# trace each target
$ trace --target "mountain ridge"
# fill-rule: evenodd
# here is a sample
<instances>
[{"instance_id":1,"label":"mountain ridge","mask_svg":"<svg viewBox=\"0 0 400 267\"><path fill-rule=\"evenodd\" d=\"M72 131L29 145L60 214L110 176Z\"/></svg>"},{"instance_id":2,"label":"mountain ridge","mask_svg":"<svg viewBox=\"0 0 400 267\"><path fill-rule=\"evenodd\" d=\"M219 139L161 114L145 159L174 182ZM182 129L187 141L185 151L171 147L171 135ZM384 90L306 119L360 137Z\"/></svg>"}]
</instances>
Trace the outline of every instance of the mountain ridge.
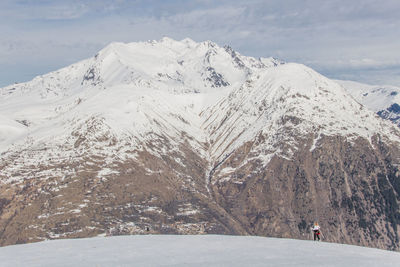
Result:
<instances>
[{"instance_id":1,"label":"mountain ridge","mask_svg":"<svg viewBox=\"0 0 400 267\"><path fill-rule=\"evenodd\" d=\"M324 224L330 241L398 249L399 193L400 134L398 129L357 102L339 85L301 64L283 63L273 59L259 59L243 56L228 47L223 48L210 41L199 43L190 40L176 41L166 38L159 41L125 44L113 42L93 57L26 83L0 89L0 159L1 201L0 225L2 245L56 238L92 236L107 232L116 234L158 233L207 233L280 236L302 238L308 231L306 225L317 219ZM325 208L319 212L319 204Z\"/></svg>"}]
</instances>

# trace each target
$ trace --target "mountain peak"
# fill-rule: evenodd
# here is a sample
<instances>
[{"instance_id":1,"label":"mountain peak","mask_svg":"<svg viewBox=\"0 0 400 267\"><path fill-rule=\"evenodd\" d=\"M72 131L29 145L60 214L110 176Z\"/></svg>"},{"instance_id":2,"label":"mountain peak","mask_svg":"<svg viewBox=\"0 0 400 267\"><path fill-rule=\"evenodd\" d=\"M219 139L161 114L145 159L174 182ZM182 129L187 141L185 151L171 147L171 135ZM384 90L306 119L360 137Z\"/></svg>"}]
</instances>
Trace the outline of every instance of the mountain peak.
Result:
<instances>
[{"instance_id":1,"label":"mountain peak","mask_svg":"<svg viewBox=\"0 0 400 267\"><path fill-rule=\"evenodd\" d=\"M101 55L106 55L114 52L120 49L120 47L128 45L122 42L111 42L98 52L95 56L95 57L99 57Z\"/></svg>"},{"instance_id":2,"label":"mountain peak","mask_svg":"<svg viewBox=\"0 0 400 267\"><path fill-rule=\"evenodd\" d=\"M182 38L182 42L187 43L185 44L193 45L198 44L192 39L187 37L183 39Z\"/></svg>"},{"instance_id":3,"label":"mountain peak","mask_svg":"<svg viewBox=\"0 0 400 267\"><path fill-rule=\"evenodd\" d=\"M95 56L54 72L36 78L30 82L0 89L0 207L1 244L11 244L55 238L94 236L103 233L118 234L163 233L194 234L198 233L249 234L304 238L309 235L309 225L315 217L324 225L324 233L336 233L326 238L331 241L398 249L399 227L400 171L400 131L358 103L336 83L301 64L279 62L273 59L247 57L228 47L223 48L210 41L198 43L191 40L176 41L165 37L161 41L129 43L111 43ZM393 106L387 112L398 112L398 106Z\"/></svg>"},{"instance_id":4,"label":"mountain peak","mask_svg":"<svg viewBox=\"0 0 400 267\"><path fill-rule=\"evenodd\" d=\"M187 76L185 86L199 90L218 87L224 87L241 82L255 69L276 66L276 63L266 63L268 59L260 60L243 56L236 52L231 48L221 48L216 43L209 41L200 42L198 43L188 38L178 41L165 37L158 41L131 43L111 43L97 54L84 75L84 83L88 82L93 85L98 85L106 82L108 86L119 83L126 84L138 79L162 82L180 82Z\"/></svg>"}]
</instances>

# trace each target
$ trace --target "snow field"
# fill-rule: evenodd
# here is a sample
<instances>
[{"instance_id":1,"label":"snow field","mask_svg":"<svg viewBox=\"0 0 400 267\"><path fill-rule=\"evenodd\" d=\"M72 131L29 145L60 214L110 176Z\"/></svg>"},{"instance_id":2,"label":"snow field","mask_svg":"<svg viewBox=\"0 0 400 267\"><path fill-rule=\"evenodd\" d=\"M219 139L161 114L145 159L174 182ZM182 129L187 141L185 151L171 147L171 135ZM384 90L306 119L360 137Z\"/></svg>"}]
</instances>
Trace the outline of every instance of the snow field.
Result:
<instances>
[{"instance_id":1,"label":"snow field","mask_svg":"<svg viewBox=\"0 0 400 267\"><path fill-rule=\"evenodd\" d=\"M188 236L162 235L142 235L134 236L97 237L96 238L56 240L30 244L9 246L0 248L0 258L1 266L97 266L278 266L305 266L310 267L319 266L361 266L365 267L380 266L398 266L400 259L400 253L369 248L338 244L287 239L256 237L208 235Z\"/></svg>"}]
</instances>

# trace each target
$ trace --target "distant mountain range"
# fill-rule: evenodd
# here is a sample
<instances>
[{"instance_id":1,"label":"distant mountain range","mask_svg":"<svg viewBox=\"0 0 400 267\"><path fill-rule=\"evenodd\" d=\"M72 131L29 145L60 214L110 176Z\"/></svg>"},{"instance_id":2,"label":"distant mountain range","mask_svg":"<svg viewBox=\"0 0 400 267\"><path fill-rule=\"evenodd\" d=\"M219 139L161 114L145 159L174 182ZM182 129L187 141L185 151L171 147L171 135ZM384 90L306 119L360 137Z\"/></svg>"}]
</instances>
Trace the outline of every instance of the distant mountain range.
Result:
<instances>
[{"instance_id":1,"label":"distant mountain range","mask_svg":"<svg viewBox=\"0 0 400 267\"><path fill-rule=\"evenodd\" d=\"M355 99L368 108L376 112L379 116L383 118L391 121L400 127L400 88L392 86L375 86L349 81L341 81L337 80L337 82L343 86Z\"/></svg>"},{"instance_id":2,"label":"distant mountain range","mask_svg":"<svg viewBox=\"0 0 400 267\"><path fill-rule=\"evenodd\" d=\"M189 39L180 41L164 38L159 41L132 43L112 43L93 57L54 72L38 77L27 83L11 85L0 89L0 240L3 245L57 238L93 236L106 233L112 235L158 233L194 234L202 233L255 235L307 239L313 221L318 220L322 226L326 240L391 249L399 249L400 197L400 130L390 122L380 119L376 113L386 109L391 115L379 114L391 119L398 106L371 104L374 93L354 90L351 96L342 86L301 64L285 63L273 58L255 58L243 56L229 47L221 47L210 41L197 43ZM349 92L352 87L340 81Z\"/></svg>"}]
</instances>

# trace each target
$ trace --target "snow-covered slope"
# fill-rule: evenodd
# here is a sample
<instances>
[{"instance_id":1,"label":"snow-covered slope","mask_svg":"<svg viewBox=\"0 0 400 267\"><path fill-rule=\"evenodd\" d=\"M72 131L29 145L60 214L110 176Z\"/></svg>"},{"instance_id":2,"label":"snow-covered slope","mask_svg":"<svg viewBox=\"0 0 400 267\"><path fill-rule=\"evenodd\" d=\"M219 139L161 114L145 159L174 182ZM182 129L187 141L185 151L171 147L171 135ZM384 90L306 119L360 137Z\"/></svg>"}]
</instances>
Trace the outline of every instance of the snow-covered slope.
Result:
<instances>
[{"instance_id":1,"label":"snow-covered slope","mask_svg":"<svg viewBox=\"0 0 400 267\"><path fill-rule=\"evenodd\" d=\"M125 236L105 238L96 238L73 240L63 240L44 242L26 245L17 245L0 248L0 260L2 266L55 266L170 266L302 266L306 267L321 266L341 266L346 267L367 266L397 266L400 259L399 253L339 244L284 239L252 237L218 236Z\"/></svg>"},{"instance_id":2,"label":"snow-covered slope","mask_svg":"<svg viewBox=\"0 0 400 267\"><path fill-rule=\"evenodd\" d=\"M201 154L217 161L262 131L272 132L272 136L279 136L282 117L300 116L305 121L296 127L300 134L308 132L312 129L318 129L316 134L371 137L378 132L394 139L389 128L350 98L340 86L303 65L291 63L284 64L274 59L257 59L243 56L228 47L222 48L209 41L197 43L189 39L178 41L163 37L163 40L140 43L113 43L102 50L94 57L49 74L38 77L27 83L13 85L0 89L0 152L15 150L12 146L42 148L47 146L47 156L51 157L51 146L76 144L78 138L70 138L85 135L86 140L97 140L103 135L109 139L130 140L130 150L139 148L156 135L165 137L176 147L178 142L187 141ZM123 147L109 148L122 158L126 156ZM201 144L212 142L212 148L205 150ZM29 156L30 163L38 164L37 160ZM90 123L92 131L87 127Z\"/></svg>"},{"instance_id":3,"label":"snow-covered slope","mask_svg":"<svg viewBox=\"0 0 400 267\"><path fill-rule=\"evenodd\" d=\"M282 154L280 150L274 146L279 138L292 142L297 135L285 136L283 131L284 125L283 121L293 119L292 125L298 136L313 132L318 136L323 135L334 135L338 134L350 138L363 137L369 139L374 135L380 133L398 141L398 137L392 135L390 127L356 102L338 84L319 74L304 65L292 63L288 63L274 68L267 69L252 75L238 88L232 90L227 97L223 98L215 105L205 110L202 114L206 119L204 124L209 133L212 144L211 151L213 155L219 156L224 153L228 154L248 140L253 140L258 133L268 134L269 138L263 145L263 149L269 157L279 154L290 158L290 152ZM300 117L301 121L295 119Z\"/></svg>"},{"instance_id":4,"label":"snow-covered slope","mask_svg":"<svg viewBox=\"0 0 400 267\"><path fill-rule=\"evenodd\" d=\"M368 108L376 112L379 116L383 118L391 121L400 127L400 88L393 86L381 86L364 84L356 82L350 81L345 81L337 80L337 82L343 86L349 94L350 94L359 102L364 105Z\"/></svg>"},{"instance_id":5,"label":"snow-covered slope","mask_svg":"<svg viewBox=\"0 0 400 267\"><path fill-rule=\"evenodd\" d=\"M228 46L222 47L210 41L196 43L188 38L179 42L165 37L161 40L135 43L112 43L93 57L25 83L0 88L0 222L0 244L11 244L63 237L84 237L107 233L115 234L150 233L207 233L252 234L303 238L306 226L316 219L321 220L332 234L329 240L397 249L400 176L399 130L356 101L341 86L301 64L284 63L272 58L254 58L241 55ZM357 225L364 229L355 230Z\"/></svg>"},{"instance_id":6,"label":"snow-covered slope","mask_svg":"<svg viewBox=\"0 0 400 267\"><path fill-rule=\"evenodd\" d=\"M71 134L86 126L89 120L102 121L100 131L110 131L110 135L125 139L130 136L142 145L149 133L168 136L172 140L184 133L188 135L194 148L200 143L206 142L206 133L201 127L203 120L199 115L201 111L208 107L235 88L239 88L248 77L259 70L275 66L281 63L274 59L256 59L243 56L235 52L229 47L222 48L211 42L196 43L189 39L179 42L168 38L164 38L158 42L154 41L142 43L112 43L101 51L96 56L55 72L39 77L28 83L13 85L0 89L0 153L8 150L11 145L26 144L34 140L36 146L40 146L40 140L48 146L49 142L56 144L66 141Z\"/></svg>"}]
</instances>

